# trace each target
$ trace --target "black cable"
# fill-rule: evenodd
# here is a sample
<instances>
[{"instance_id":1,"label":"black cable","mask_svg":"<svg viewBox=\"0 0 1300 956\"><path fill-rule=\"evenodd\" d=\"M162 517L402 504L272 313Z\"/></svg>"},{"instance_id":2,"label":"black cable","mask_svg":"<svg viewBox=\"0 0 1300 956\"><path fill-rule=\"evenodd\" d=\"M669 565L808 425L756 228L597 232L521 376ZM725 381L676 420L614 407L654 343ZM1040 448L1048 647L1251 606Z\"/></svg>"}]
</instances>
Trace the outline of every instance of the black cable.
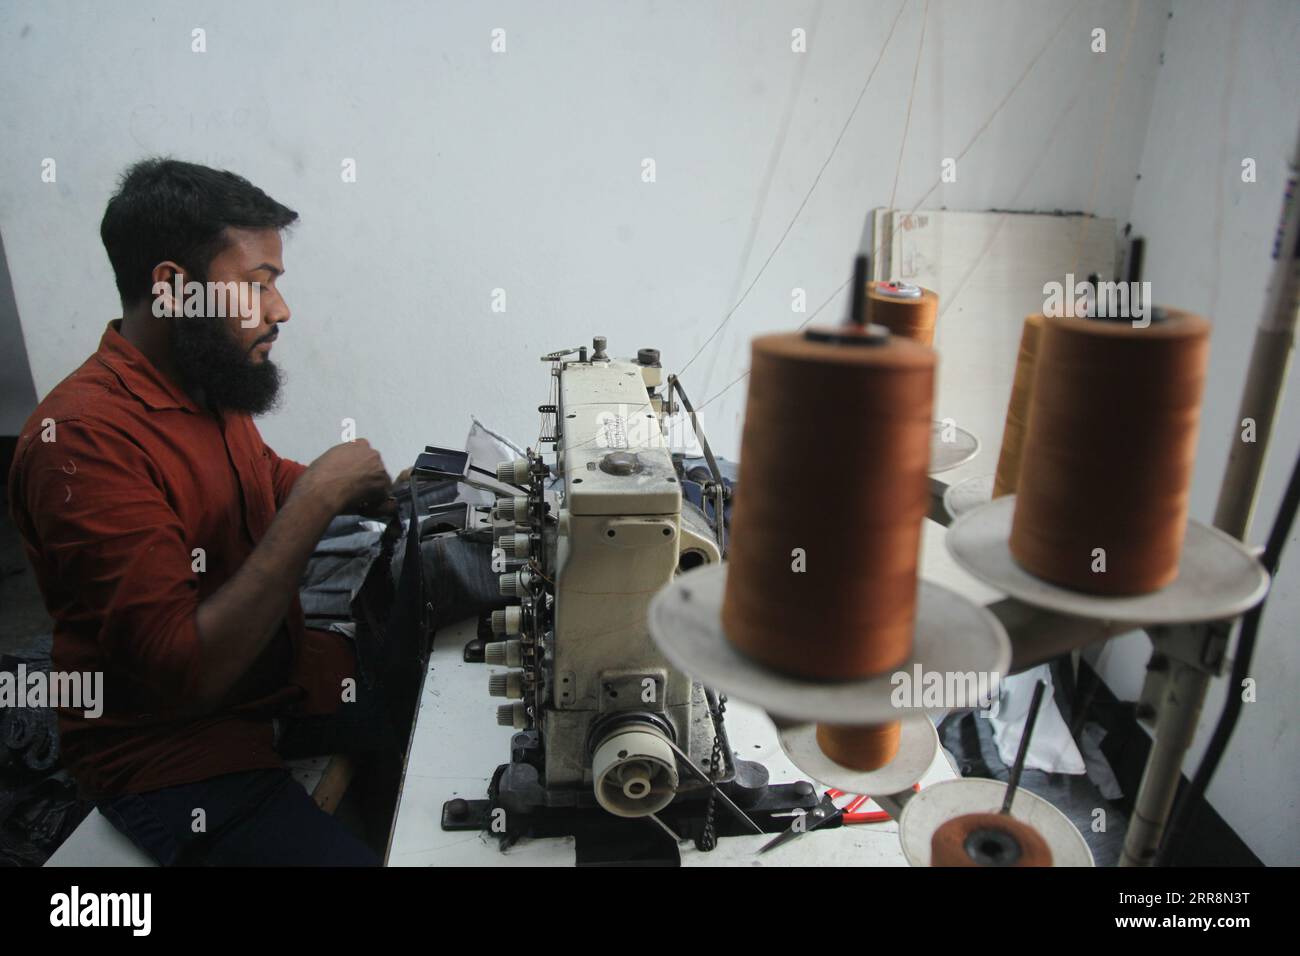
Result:
<instances>
[{"instance_id":1,"label":"black cable","mask_svg":"<svg viewBox=\"0 0 1300 956\"><path fill-rule=\"evenodd\" d=\"M1226 702L1212 737L1194 776L1178 800L1156 859L1156 865L1163 865L1182 832L1190 826L1234 730L1243 705L1240 688L1249 671L1262 614L1267 601L1267 596L1243 618L1232 669ZM1260 561L1271 578L1275 578L1281 556L1300 502L1300 458L1298 456Z\"/></svg>"}]
</instances>

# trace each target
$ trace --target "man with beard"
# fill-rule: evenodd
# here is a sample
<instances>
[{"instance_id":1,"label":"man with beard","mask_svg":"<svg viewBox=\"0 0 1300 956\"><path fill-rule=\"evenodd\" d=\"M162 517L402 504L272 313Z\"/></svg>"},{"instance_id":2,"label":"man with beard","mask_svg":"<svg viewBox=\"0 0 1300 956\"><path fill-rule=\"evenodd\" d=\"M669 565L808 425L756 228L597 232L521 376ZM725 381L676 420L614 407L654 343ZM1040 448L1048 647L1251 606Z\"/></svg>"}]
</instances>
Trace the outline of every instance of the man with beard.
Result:
<instances>
[{"instance_id":1,"label":"man with beard","mask_svg":"<svg viewBox=\"0 0 1300 956\"><path fill-rule=\"evenodd\" d=\"M304 567L331 519L338 514L391 511L390 480L378 453L362 440L335 446L307 466L281 458L264 443L251 417L274 406L280 374L268 356L290 312L276 285L283 272L281 233L298 215L237 175L192 164L155 158L129 168L103 216L101 232L122 301L123 318L109 323L96 352L42 401L21 432L9 480L10 507L54 622L54 669L103 673L103 715L60 709L63 762L108 819L160 863L365 865L377 862L374 853L316 806L284 769L274 746L278 719L330 715L344 706L355 667L354 653L341 636L306 630L296 592ZM174 301L172 289L210 281L259 290L248 313L201 316L191 303Z\"/></svg>"}]
</instances>

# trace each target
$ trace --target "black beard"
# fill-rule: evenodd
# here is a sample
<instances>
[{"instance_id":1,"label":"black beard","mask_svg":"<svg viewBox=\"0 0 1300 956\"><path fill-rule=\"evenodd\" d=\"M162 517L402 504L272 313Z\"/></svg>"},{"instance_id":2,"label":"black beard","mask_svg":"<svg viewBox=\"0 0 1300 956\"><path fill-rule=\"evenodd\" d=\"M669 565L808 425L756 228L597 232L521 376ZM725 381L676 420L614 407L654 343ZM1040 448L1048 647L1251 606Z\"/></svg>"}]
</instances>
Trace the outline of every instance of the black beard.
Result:
<instances>
[{"instance_id":1,"label":"black beard","mask_svg":"<svg viewBox=\"0 0 1300 956\"><path fill-rule=\"evenodd\" d=\"M212 409L260 415L276 406L283 377L280 369L268 359L259 364L253 363L248 352L233 338L223 318L192 317L175 317L172 340L174 361L186 387L198 391Z\"/></svg>"}]
</instances>

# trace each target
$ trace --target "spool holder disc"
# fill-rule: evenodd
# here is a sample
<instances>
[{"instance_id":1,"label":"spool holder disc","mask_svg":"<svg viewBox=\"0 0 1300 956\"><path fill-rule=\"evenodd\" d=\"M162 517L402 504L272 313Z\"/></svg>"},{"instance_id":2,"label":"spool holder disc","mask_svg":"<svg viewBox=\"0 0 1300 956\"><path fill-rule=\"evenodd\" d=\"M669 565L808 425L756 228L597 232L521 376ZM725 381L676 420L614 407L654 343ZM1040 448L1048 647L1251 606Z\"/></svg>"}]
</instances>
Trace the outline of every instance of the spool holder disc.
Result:
<instances>
[{"instance_id":1,"label":"spool holder disc","mask_svg":"<svg viewBox=\"0 0 1300 956\"><path fill-rule=\"evenodd\" d=\"M934 475L959 467L975 458L980 448L980 442L974 434L955 425L951 426L955 434L953 441L944 441L942 436L947 427L943 421L932 421L931 430L929 475Z\"/></svg>"},{"instance_id":2,"label":"spool holder disc","mask_svg":"<svg viewBox=\"0 0 1300 956\"><path fill-rule=\"evenodd\" d=\"M999 813L1006 790L1005 782L978 778L962 778L929 785L906 801L899 819L899 835L904 855L911 866L931 866L931 841L936 830L947 821L971 813ZM1094 867L1095 863L1086 841L1068 817L1050 803L1020 787L1016 792L1011 811L1012 817L1034 828L1049 846L1054 866Z\"/></svg>"},{"instance_id":3,"label":"spool holder disc","mask_svg":"<svg viewBox=\"0 0 1300 956\"><path fill-rule=\"evenodd\" d=\"M898 752L890 762L872 771L862 771L842 766L823 753L816 740L816 723L789 724L779 728L779 738L784 751L796 768L816 782L848 793L868 795L887 795L907 790L920 780L931 766L939 750L939 741L933 722L924 714L910 714L902 718Z\"/></svg>"},{"instance_id":4,"label":"spool holder disc","mask_svg":"<svg viewBox=\"0 0 1300 956\"><path fill-rule=\"evenodd\" d=\"M1006 495L962 515L949 527L944 541L957 564L983 582L1024 603L1076 617L1140 625L1177 624L1233 619L1257 604L1268 590L1269 575L1244 545L1217 529L1189 520L1179 560L1179 575L1170 585L1149 594L1126 596L1093 595L1065 588L1031 575L1012 557L1009 542L1016 495Z\"/></svg>"},{"instance_id":5,"label":"spool holder disc","mask_svg":"<svg viewBox=\"0 0 1300 956\"><path fill-rule=\"evenodd\" d=\"M848 725L878 723L899 719L910 711L942 712L952 708L976 708L981 701L957 694L932 707L898 707L890 699L895 692L894 673L941 674L1004 675L1010 663L1010 643L1002 624L987 609L935 583L919 579L912 657L893 671L863 679L830 682L785 675L755 661L740 652L725 638L721 616L728 564L705 566L678 576L651 600L648 617L650 635L670 664L712 688L754 704L786 722L816 721Z\"/></svg>"},{"instance_id":6,"label":"spool holder disc","mask_svg":"<svg viewBox=\"0 0 1300 956\"><path fill-rule=\"evenodd\" d=\"M953 521L965 513L991 501L995 479L994 475L981 475L968 478L946 488L943 495L944 508Z\"/></svg>"}]
</instances>

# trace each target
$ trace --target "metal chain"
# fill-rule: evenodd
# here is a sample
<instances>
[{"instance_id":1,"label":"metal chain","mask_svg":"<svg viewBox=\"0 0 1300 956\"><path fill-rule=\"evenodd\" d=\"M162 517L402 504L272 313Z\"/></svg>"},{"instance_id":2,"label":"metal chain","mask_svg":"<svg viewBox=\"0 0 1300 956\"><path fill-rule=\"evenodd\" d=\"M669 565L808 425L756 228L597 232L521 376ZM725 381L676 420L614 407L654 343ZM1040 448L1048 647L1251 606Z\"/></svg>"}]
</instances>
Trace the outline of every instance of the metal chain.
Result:
<instances>
[{"instance_id":1,"label":"metal chain","mask_svg":"<svg viewBox=\"0 0 1300 956\"><path fill-rule=\"evenodd\" d=\"M721 729L723 716L726 710L727 696L719 694L717 709L710 708L715 730L709 765L710 776L716 784L722 772L722 744ZM717 791L711 789L706 803L704 828L696 844L698 849L703 852L709 852L716 848L717 840L715 829L715 822Z\"/></svg>"}]
</instances>

